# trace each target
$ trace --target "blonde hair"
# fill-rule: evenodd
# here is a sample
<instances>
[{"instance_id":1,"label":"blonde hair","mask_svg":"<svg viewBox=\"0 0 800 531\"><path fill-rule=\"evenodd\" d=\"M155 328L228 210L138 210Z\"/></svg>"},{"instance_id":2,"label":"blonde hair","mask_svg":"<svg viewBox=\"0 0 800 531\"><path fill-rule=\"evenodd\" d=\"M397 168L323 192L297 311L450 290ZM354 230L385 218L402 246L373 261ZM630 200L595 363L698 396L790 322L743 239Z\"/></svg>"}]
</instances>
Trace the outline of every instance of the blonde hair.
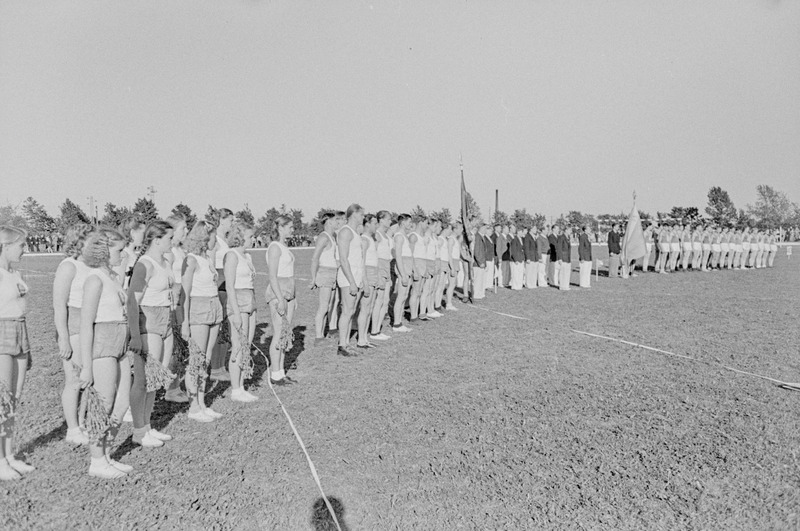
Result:
<instances>
[{"instance_id":1,"label":"blonde hair","mask_svg":"<svg viewBox=\"0 0 800 531\"><path fill-rule=\"evenodd\" d=\"M66 256L77 259L81 254L84 243L87 236L92 230L91 225L84 223L77 223L67 228L64 234L64 245L63 250Z\"/></svg>"},{"instance_id":2,"label":"blonde hair","mask_svg":"<svg viewBox=\"0 0 800 531\"><path fill-rule=\"evenodd\" d=\"M120 233L117 230L105 227L101 227L88 233L85 238L81 253L85 264L91 268L107 267L109 264L109 258L110 254L109 249L114 243L127 243L126 238Z\"/></svg>"},{"instance_id":3,"label":"blonde hair","mask_svg":"<svg viewBox=\"0 0 800 531\"><path fill-rule=\"evenodd\" d=\"M234 222L227 236L226 241L227 245L231 248L235 248L244 245L245 235L248 230L253 231L254 229L253 225L245 221L238 220Z\"/></svg>"},{"instance_id":4,"label":"blonde hair","mask_svg":"<svg viewBox=\"0 0 800 531\"><path fill-rule=\"evenodd\" d=\"M28 232L23 229L8 225L0 226L0 254L3 250L3 247L17 242L21 239L24 240L27 236Z\"/></svg>"},{"instance_id":5,"label":"blonde hair","mask_svg":"<svg viewBox=\"0 0 800 531\"><path fill-rule=\"evenodd\" d=\"M188 234L183 244L183 249L188 253L197 255L201 255L208 250L209 235L217 230L215 225L209 222L201 220L198 220L194 225Z\"/></svg>"}]
</instances>

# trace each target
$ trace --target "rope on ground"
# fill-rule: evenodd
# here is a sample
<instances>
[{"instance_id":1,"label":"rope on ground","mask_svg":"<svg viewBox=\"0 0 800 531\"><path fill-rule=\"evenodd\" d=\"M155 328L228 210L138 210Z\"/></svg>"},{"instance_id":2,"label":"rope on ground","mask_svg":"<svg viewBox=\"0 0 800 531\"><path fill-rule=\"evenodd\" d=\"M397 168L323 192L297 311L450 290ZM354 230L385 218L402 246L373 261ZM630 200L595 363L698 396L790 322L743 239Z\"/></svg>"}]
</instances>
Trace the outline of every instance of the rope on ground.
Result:
<instances>
[{"instance_id":1,"label":"rope on ground","mask_svg":"<svg viewBox=\"0 0 800 531\"><path fill-rule=\"evenodd\" d=\"M601 335L575 330L573 328L572 332L579 334L625 344L636 347L700 363L717 366L730 371L772 382L783 388L793 390L800 390L800 384L786 382L762 375L742 370L716 362L709 361L656 348L632 342Z\"/></svg>"},{"instance_id":2,"label":"rope on ground","mask_svg":"<svg viewBox=\"0 0 800 531\"><path fill-rule=\"evenodd\" d=\"M336 515L330 502L323 490L320 479L306 447L293 422L293 421L283 403L275 391L268 373L266 380L271 391L281 408L304 454L315 482L338 531L342 531ZM269 361L266 355L254 343L252 345L264 359L268 366Z\"/></svg>"}]
</instances>

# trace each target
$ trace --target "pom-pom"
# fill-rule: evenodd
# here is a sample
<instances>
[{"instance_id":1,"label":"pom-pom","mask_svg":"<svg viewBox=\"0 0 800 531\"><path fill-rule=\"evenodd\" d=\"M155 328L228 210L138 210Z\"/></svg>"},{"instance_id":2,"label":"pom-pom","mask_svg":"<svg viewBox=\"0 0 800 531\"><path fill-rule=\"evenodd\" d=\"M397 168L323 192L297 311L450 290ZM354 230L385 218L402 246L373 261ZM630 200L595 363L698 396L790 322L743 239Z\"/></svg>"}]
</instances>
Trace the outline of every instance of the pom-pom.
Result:
<instances>
[{"instance_id":1,"label":"pom-pom","mask_svg":"<svg viewBox=\"0 0 800 531\"><path fill-rule=\"evenodd\" d=\"M151 357L145 357L145 375L147 392L153 392L163 387L167 388L176 376L172 373L158 361Z\"/></svg>"},{"instance_id":2,"label":"pom-pom","mask_svg":"<svg viewBox=\"0 0 800 531\"><path fill-rule=\"evenodd\" d=\"M88 386L83 392L81 400L80 417L84 418L84 425L90 442L96 443L102 440L111 426L112 425L110 417L107 412L107 408L99 394L92 386Z\"/></svg>"},{"instance_id":3,"label":"pom-pom","mask_svg":"<svg viewBox=\"0 0 800 531\"><path fill-rule=\"evenodd\" d=\"M282 315L281 330L278 347L281 352L286 352L291 349L294 341L294 335L286 315Z\"/></svg>"},{"instance_id":4,"label":"pom-pom","mask_svg":"<svg viewBox=\"0 0 800 531\"><path fill-rule=\"evenodd\" d=\"M173 336L174 340L173 355L174 364L173 365L176 371L175 376L180 379L184 376L189 357L189 349L188 342L181 336L181 328L176 321L173 321Z\"/></svg>"},{"instance_id":5,"label":"pom-pom","mask_svg":"<svg viewBox=\"0 0 800 531\"><path fill-rule=\"evenodd\" d=\"M243 379L247 379L251 378L254 372L254 364L251 353L249 341L247 336L244 332L242 328L237 328L236 331L239 341L239 347L238 351L235 355L237 364L241 370Z\"/></svg>"},{"instance_id":6,"label":"pom-pom","mask_svg":"<svg viewBox=\"0 0 800 531\"><path fill-rule=\"evenodd\" d=\"M231 339L229 323L227 321L223 321L219 326L219 331L217 340L217 344L223 345L224 344L231 344Z\"/></svg>"},{"instance_id":7,"label":"pom-pom","mask_svg":"<svg viewBox=\"0 0 800 531\"><path fill-rule=\"evenodd\" d=\"M190 338L188 342L189 353L189 357L186 369L187 378L196 382L198 389L204 389L207 376L207 368L205 356L205 352L203 352L194 340Z\"/></svg>"},{"instance_id":8,"label":"pom-pom","mask_svg":"<svg viewBox=\"0 0 800 531\"><path fill-rule=\"evenodd\" d=\"M3 382L0 382L0 435L7 435L5 431L5 422L15 416L15 403L13 395L5 385Z\"/></svg>"}]
</instances>

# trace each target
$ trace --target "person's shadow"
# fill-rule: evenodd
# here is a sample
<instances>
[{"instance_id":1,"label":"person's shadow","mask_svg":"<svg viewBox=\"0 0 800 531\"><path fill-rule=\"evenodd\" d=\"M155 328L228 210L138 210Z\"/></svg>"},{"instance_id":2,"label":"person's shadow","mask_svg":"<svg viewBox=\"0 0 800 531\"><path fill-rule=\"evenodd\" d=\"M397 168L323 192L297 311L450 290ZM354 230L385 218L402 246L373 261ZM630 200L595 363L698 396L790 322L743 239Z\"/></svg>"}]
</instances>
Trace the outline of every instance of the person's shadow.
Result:
<instances>
[{"instance_id":1,"label":"person's shadow","mask_svg":"<svg viewBox=\"0 0 800 531\"><path fill-rule=\"evenodd\" d=\"M331 515L323 498L321 497L316 500L312 507L312 512L310 520L311 526L314 531L338 531L336 524L338 520L340 531L349 531L349 527L346 523L344 518L345 510L343 503L336 497L328 496L328 500L336 516L336 522Z\"/></svg>"}]
</instances>

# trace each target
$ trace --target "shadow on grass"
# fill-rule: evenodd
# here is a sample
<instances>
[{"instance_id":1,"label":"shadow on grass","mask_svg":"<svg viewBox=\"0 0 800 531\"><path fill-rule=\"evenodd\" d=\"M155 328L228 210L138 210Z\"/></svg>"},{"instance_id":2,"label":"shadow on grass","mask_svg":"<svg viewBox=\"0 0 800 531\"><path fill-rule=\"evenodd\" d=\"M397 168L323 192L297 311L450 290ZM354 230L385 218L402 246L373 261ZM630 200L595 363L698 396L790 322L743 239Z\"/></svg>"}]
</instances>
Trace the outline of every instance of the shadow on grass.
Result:
<instances>
[{"instance_id":1,"label":"shadow on grass","mask_svg":"<svg viewBox=\"0 0 800 531\"><path fill-rule=\"evenodd\" d=\"M47 445L56 441L63 440L66 435L67 429L66 422L62 422L60 425L49 432L45 434L40 435L34 439L20 446L19 453L27 455L36 449Z\"/></svg>"},{"instance_id":2,"label":"shadow on grass","mask_svg":"<svg viewBox=\"0 0 800 531\"><path fill-rule=\"evenodd\" d=\"M337 531L336 523L327 508L324 500L321 496L314 503L312 507L312 514L310 520L311 527L315 531ZM345 511L344 504L337 498L332 496L328 496L328 500L336 516L336 518L342 531L349 531L349 527L346 523L344 517Z\"/></svg>"}]
</instances>

